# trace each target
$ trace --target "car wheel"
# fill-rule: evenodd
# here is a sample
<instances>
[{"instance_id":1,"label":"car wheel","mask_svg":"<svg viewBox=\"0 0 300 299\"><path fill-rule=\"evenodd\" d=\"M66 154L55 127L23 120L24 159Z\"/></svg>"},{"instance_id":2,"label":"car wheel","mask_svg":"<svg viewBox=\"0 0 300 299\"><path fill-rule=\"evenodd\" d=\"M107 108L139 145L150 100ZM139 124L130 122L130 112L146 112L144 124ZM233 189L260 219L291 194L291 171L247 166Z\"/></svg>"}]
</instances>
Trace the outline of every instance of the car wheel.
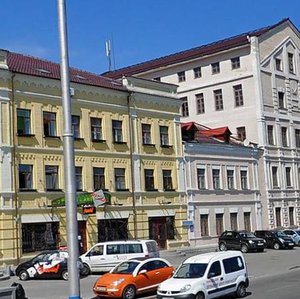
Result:
<instances>
[{"instance_id":1,"label":"car wheel","mask_svg":"<svg viewBox=\"0 0 300 299\"><path fill-rule=\"evenodd\" d=\"M134 299L136 294L136 290L134 286L130 285L126 287L123 292L122 297L124 299Z\"/></svg>"},{"instance_id":2,"label":"car wheel","mask_svg":"<svg viewBox=\"0 0 300 299\"><path fill-rule=\"evenodd\" d=\"M249 250L247 245L243 244L241 246L241 252L243 253L247 253L248 251Z\"/></svg>"},{"instance_id":3,"label":"car wheel","mask_svg":"<svg viewBox=\"0 0 300 299\"><path fill-rule=\"evenodd\" d=\"M236 297L238 298L242 298L246 296L246 287L245 283L240 283L237 288L236 293Z\"/></svg>"},{"instance_id":4,"label":"car wheel","mask_svg":"<svg viewBox=\"0 0 300 299\"><path fill-rule=\"evenodd\" d=\"M277 250L280 249L280 244L276 242L276 243L273 244L273 249Z\"/></svg>"},{"instance_id":5,"label":"car wheel","mask_svg":"<svg viewBox=\"0 0 300 299\"><path fill-rule=\"evenodd\" d=\"M200 292L196 294L195 299L205 299L205 295L201 292Z\"/></svg>"},{"instance_id":6,"label":"car wheel","mask_svg":"<svg viewBox=\"0 0 300 299\"><path fill-rule=\"evenodd\" d=\"M23 269L25 270L21 270L18 276L21 281L25 281L29 279L29 275L27 271L28 270Z\"/></svg>"},{"instance_id":7,"label":"car wheel","mask_svg":"<svg viewBox=\"0 0 300 299\"><path fill-rule=\"evenodd\" d=\"M65 270L63 271L62 271L61 275L62 279L66 281L67 279L68 281L68 272L69 271Z\"/></svg>"},{"instance_id":8,"label":"car wheel","mask_svg":"<svg viewBox=\"0 0 300 299\"><path fill-rule=\"evenodd\" d=\"M224 244L226 243L220 243L219 248L220 251L226 251L227 249L226 245Z\"/></svg>"},{"instance_id":9,"label":"car wheel","mask_svg":"<svg viewBox=\"0 0 300 299\"><path fill-rule=\"evenodd\" d=\"M90 274L90 269L88 265L87 264L83 264L83 266L80 272L83 276L86 276Z\"/></svg>"}]
</instances>

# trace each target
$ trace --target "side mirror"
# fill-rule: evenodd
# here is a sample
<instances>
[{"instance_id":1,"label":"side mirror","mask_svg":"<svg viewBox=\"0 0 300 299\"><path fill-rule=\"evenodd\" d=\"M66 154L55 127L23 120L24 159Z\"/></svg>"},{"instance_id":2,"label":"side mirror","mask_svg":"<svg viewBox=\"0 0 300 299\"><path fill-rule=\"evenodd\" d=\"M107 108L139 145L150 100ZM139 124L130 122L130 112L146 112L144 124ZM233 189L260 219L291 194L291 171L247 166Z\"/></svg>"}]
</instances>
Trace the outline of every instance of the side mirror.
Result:
<instances>
[{"instance_id":1,"label":"side mirror","mask_svg":"<svg viewBox=\"0 0 300 299\"><path fill-rule=\"evenodd\" d=\"M145 269L144 269L140 271L139 274L144 274L148 271Z\"/></svg>"},{"instance_id":2,"label":"side mirror","mask_svg":"<svg viewBox=\"0 0 300 299\"><path fill-rule=\"evenodd\" d=\"M209 279L215 276L215 273L214 272L210 272L209 274L208 272L208 279Z\"/></svg>"}]
</instances>

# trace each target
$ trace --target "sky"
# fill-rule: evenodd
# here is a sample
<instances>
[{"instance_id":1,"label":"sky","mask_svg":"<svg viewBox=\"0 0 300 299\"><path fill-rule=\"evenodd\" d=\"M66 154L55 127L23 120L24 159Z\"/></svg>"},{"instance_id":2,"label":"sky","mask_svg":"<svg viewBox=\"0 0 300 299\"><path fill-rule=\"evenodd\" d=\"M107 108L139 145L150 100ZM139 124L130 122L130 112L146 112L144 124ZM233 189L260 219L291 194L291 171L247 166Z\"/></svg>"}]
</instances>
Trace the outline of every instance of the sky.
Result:
<instances>
[{"instance_id":1,"label":"sky","mask_svg":"<svg viewBox=\"0 0 300 299\"><path fill-rule=\"evenodd\" d=\"M285 18L289 18L296 27L300 29L300 0L294 0L200 0L71 0L66 0L69 61L69 66L98 74L108 71L109 65L105 50L105 42L111 39L112 47L112 68L117 69L203 45L259 28L274 24ZM57 0L1 0L1 13L0 48L60 63L60 50L58 32Z\"/></svg>"}]
</instances>

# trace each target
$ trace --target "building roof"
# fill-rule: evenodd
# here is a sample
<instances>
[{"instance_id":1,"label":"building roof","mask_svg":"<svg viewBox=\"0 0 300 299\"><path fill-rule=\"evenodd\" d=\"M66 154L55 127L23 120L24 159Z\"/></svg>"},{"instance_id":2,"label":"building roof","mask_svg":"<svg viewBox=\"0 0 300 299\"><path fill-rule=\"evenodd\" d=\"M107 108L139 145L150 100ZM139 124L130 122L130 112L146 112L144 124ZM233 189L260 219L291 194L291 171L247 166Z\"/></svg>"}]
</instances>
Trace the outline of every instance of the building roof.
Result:
<instances>
[{"instance_id":1,"label":"building roof","mask_svg":"<svg viewBox=\"0 0 300 299\"><path fill-rule=\"evenodd\" d=\"M60 64L38 58L7 51L7 62L8 68L11 72L34 76L47 78L52 79L60 80ZM106 88L125 91L126 89L122 84L122 82L88 72L73 68L70 68L70 81L76 83L89 85Z\"/></svg>"},{"instance_id":2,"label":"building roof","mask_svg":"<svg viewBox=\"0 0 300 299\"><path fill-rule=\"evenodd\" d=\"M155 69L173 64L182 62L203 56L209 55L226 50L237 47L245 45L250 43L249 37L254 36L260 36L265 33L286 22L291 22L287 17L279 22L273 25L251 31L235 36L204 45L194 48L173 54L155 59L138 64L123 68L113 71L103 73L104 76L115 79L120 78L123 76L130 76L136 74L142 73L150 70Z\"/></svg>"}]
</instances>

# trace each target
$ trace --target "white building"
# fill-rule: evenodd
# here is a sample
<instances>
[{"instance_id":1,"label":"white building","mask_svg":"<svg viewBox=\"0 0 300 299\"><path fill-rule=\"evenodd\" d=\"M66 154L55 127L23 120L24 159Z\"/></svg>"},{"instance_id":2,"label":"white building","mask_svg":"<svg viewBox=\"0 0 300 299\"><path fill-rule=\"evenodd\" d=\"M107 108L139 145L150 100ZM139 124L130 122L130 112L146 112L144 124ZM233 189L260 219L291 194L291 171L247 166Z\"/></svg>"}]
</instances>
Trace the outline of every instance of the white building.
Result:
<instances>
[{"instance_id":1,"label":"white building","mask_svg":"<svg viewBox=\"0 0 300 299\"><path fill-rule=\"evenodd\" d=\"M299 154L300 144L300 86L299 82L300 66L300 32L289 19L284 19L277 24L205 45L111 72L104 75L114 78L119 78L125 75L134 75L142 78L158 80L179 85L178 92L183 101L182 108L182 122L195 121L212 128L227 126L238 138L250 140L256 143L264 152L264 185L262 189L266 192L267 200L267 205L263 205L263 228L300 225L300 158Z\"/></svg>"}]
</instances>

